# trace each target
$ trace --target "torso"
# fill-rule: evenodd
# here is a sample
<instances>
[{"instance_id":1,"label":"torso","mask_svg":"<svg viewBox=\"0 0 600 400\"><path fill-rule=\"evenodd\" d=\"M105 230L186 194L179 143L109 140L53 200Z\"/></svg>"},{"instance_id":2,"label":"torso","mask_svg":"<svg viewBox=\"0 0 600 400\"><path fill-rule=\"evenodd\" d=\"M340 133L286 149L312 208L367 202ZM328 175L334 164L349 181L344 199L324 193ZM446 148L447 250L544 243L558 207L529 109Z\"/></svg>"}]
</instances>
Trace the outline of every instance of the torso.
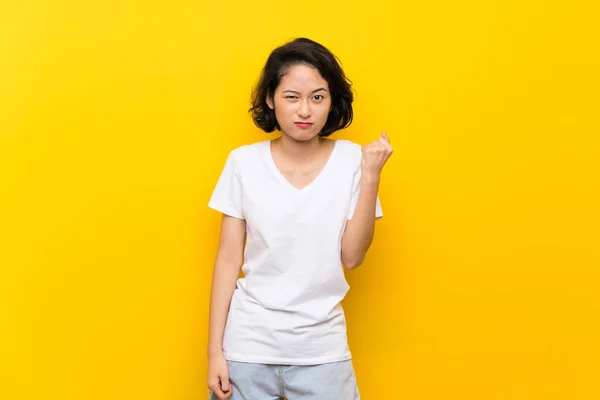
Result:
<instances>
[{"instance_id":1,"label":"torso","mask_svg":"<svg viewBox=\"0 0 600 400\"><path fill-rule=\"evenodd\" d=\"M294 365L310 365L347 360L351 357L346 338L346 324L341 302L348 290L341 261L341 238L358 196L361 150L359 145L345 140L327 140L322 152L304 165L294 167L279 153L271 151L272 141L257 142L232 151L226 175L211 201L213 208L244 219L246 223L246 244L244 252L243 277L238 280L231 302L223 340L224 357L232 361Z\"/></svg>"}]
</instances>

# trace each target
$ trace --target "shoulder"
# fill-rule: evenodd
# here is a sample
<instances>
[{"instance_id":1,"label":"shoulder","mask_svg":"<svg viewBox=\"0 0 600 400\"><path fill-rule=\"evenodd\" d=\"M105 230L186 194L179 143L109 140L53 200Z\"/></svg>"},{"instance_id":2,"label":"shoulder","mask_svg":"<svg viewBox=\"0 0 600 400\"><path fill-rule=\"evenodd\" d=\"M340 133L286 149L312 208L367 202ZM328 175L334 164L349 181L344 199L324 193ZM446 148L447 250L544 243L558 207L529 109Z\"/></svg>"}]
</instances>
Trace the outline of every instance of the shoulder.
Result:
<instances>
[{"instance_id":1,"label":"shoulder","mask_svg":"<svg viewBox=\"0 0 600 400\"><path fill-rule=\"evenodd\" d=\"M266 140L240 146L230 151L229 157L234 163L239 164L243 164L255 161L260 159L263 153L268 147L270 141Z\"/></svg>"},{"instance_id":2,"label":"shoulder","mask_svg":"<svg viewBox=\"0 0 600 400\"><path fill-rule=\"evenodd\" d=\"M335 141L337 141L337 145L349 152L360 152L362 147L361 145L346 139L339 139Z\"/></svg>"},{"instance_id":3,"label":"shoulder","mask_svg":"<svg viewBox=\"0 0 600 400\"><path fill-rule=\"evenodd\" d=\"M362 147L361 145L346 139L339 139L341 140L337 140L337 146L339 146L341 151L342 152L348 155L353 156L359 156L359 158L362 154Z\"/></svg>"},{"instance_id":4,"label":"shoulder","mask_svg":"<svg viewBox=\"0 0 600 400\"><path fill-rule=\"evenodd\" d=\"M362 146L349 140L341 139L338 140L336 145L339 146L340 153L342 154L344 158L350 162L356 167L360 166L362 155Z\"/></svg>"}]
</instances>

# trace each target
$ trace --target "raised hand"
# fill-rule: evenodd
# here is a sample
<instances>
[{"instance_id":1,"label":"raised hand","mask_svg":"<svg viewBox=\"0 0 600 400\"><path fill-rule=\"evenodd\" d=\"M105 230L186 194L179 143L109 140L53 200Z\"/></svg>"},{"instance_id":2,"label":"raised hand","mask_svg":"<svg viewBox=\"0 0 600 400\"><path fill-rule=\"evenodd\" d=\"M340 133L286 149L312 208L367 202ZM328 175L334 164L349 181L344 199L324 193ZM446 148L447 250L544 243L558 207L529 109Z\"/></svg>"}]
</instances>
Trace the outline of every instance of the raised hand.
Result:
<instances>
[{"instance_id":1,"label":"raised hand","mask_svg":"<svg viewBox=\"0 0 600 400\"><path fill-rule=\"evenodd\" d=\"M383 131L378 140L372 142L362 147L362 152L361 171L362 175L379 176L383 167L392 154L393 150L388 137L386 133Z\"/></svg>"}]
</instances>

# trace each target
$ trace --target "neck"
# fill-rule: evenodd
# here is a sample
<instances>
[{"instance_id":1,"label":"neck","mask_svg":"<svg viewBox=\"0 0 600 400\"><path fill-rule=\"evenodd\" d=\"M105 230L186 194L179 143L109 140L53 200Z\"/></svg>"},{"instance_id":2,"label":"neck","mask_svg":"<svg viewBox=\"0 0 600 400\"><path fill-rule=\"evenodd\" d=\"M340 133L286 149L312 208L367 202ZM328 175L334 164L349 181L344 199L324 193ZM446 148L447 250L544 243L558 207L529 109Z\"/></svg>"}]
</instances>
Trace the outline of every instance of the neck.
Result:
<instances>
[{"instance_id":1,"label":"neck","mask_svg":"<svg viewBox=\"0 0 600 400\"><path fill-rule=\"evenodd\" d=\"M282 153L283 153L288 157L300 161L307 160L315 156L315 155L327 139L317 136L307 141L298 141L283 133L280 138L274 140Z\"/></svg>"}]
</instances>

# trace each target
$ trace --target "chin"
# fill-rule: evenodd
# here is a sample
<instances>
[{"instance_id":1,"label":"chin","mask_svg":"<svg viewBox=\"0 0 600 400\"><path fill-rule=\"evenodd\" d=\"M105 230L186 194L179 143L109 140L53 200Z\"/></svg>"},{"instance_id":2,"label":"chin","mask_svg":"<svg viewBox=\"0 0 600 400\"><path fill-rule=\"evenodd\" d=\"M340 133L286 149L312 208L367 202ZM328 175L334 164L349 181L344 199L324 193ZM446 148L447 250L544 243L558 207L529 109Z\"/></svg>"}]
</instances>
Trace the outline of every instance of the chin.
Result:
<instances>
[{"instance_id":1,"label":"chin","mask_svg":"<svg viewBox=\"0 0 600 400\"><path fill-rule=\"evenodd\" d=\"M320 132L316 130L304 131L298 132L296 126L295 129L290 130L285 132L288 136L297 141L304 142L310 141L316 139L314 138L319 137L318 132ZM287 133L290 132L292 133Z\"/></svg>"}]
</instances>

